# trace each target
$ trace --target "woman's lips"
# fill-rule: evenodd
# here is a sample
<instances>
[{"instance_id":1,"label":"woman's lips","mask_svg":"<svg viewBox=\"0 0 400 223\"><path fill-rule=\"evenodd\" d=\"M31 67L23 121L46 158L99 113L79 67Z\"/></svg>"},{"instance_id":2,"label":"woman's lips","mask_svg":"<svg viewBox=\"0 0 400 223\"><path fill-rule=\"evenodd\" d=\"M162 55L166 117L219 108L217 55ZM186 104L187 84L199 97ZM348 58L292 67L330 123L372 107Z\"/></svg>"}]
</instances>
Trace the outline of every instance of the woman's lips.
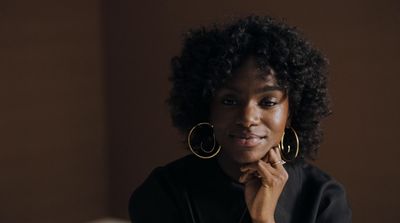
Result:
<instances>
[{"instance_id":1,"label":"woman's lips","mask_svg":"<svg viewBox=\"0 0 400 223\"><path fill-rule=\"evenodd\" d=\"M229 135L233 140L234 143L239 146L244 147L254 147L260 144L265 137L260 136L253 134L249 134L247 135Z\"/></svg>"}]
</instances>

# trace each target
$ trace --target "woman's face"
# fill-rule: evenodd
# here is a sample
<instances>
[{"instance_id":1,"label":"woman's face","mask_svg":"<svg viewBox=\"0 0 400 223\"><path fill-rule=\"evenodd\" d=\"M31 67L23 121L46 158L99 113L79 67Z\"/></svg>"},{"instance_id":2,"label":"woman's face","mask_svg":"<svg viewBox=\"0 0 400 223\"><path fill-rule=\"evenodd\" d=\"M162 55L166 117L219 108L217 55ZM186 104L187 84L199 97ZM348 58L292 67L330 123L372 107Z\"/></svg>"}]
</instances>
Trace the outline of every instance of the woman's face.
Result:
<instances>
[{"instance_id":1,"label":"woman's face","mask_svg":"<svg viewBox=\"0 0 400 223\"><path fill-rule=\"evenodd\" d=\"M221 145L221 156L220 158L240 164L255 162L263 158L271 148L277 146L283 133L288 119L289 109L288 98L285 91L277 85L277 81L272 70L270 72L262 71L256 68L252 59L249 59L246 64L235 73L234 78L217 91L211 105L211 122L214 126L215 135L219 144Z\"/></svg>"}]
</instances>

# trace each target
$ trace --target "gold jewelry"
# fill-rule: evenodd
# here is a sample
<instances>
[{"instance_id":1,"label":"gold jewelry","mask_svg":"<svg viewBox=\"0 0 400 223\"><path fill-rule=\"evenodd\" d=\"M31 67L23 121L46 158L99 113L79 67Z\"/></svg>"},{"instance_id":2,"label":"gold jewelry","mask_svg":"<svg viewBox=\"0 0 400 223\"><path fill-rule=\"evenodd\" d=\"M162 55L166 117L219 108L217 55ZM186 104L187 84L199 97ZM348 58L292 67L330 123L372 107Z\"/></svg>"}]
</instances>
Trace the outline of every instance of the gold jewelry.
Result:
<instances>
[{"instance_id":1,"label":"gold jewelry","mask_svg":"<svg viewBox=\"0 0 400 223\"><path fill-rule=\"evenodd\" d=\"M286 133L286 130L285 131L282 136L280 143L278 145L278 149L279 147L281 153L281 157L286 161L291 161L295 159L298 155L299 151L299 139L297 134L295 130L291 127L286 129L288 129L290 129L293 134L294 137L285 137ZM295 141L295 145L290 145L294 143ZM295 148L295 150L292 149Z\"/></svg>"},{"instance_id":2,"label":"gold jewelry","mask_svg":"<svg viewBox=\"0 0 400 223\"><path fill-rule=\"evenodd\" d=\"M215 135L213 129L213 125L210 125L212 124L206 122L202 122L194 126L189 132L187 141L191 152L200 158L204 159L208 159L212 158L218 154L221 148L221 147L216 141ZM194 133L195 131L199 132L195 135Z\"/></svg>"},{"instance_id":3,"label":"gold jewelry","mask_svg":"<svg viewBox=\"0 0 400 223\"><path fill-rule=\"evenodd\" d=\"M268 189L269 188L271 187L269 186L265 183L261 182L261 186Z\"/></svg>"},{"instance_id":4,"label":"gold jewelry","mask_svg":"<svg viewBox=\"0 0 400 223\"><path fill-rule=\"evenodd\" d=\"M260 173L256 171L255 173L254 171L254 176L258 178L262 178L263 177L259 174Z\"/></svg>"},{"instance_id":5,"label":"gold jewelry","mask_svg":"<svg viewBox=\"0 0 400 223\"><path fill-rule=\"evenodd\" d=\"M279 164L283 164L282 165L286 163L284 160L280 160L280 161L275 162L270 165L274 166Z\"/></svg>"}]
</instances>

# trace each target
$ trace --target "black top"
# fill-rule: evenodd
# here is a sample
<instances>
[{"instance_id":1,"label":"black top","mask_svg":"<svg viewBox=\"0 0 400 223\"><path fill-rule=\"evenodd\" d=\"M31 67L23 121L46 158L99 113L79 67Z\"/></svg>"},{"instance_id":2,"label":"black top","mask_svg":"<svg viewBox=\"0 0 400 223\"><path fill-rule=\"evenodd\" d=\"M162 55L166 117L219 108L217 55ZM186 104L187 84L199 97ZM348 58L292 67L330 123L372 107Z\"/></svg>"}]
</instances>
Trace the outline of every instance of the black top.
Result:
<instances>
[{"instance_id":1,"label":"black top","mask_svg":"<svg viewBox=\"0 0 400 223\"><path fill-rule=\"evenodd\" d=\"M155 222L172 223L215 223L219 222L228 223L251 222L244 199L244 186L234 181L223 172L215 158L207 160L200 159L192 155L188 155L163 167L159 167L154 170L141 186L136 189L132 195L129 205L129 212L131 219L134 223L151 223ZM351 222L351 211L343 187L328 175L305 161L301 161L294 163L288 163L284 165L289 175L289 178L279 199L275 212L275 219L277 223L301 222L308 223L342 223Z\"/></svg>"}]
</instances>

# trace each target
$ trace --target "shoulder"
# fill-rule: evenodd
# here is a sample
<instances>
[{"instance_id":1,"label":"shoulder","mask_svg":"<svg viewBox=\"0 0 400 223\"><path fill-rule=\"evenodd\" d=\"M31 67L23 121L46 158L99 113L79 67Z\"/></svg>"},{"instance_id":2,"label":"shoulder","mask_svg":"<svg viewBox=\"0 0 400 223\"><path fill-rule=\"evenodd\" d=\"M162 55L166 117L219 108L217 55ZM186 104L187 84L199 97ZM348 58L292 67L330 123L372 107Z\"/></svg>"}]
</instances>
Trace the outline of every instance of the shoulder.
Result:
<instances>
[{"instance_id":1,"label":"shoulder","mask_svg":"<svg viewBox=\"0 0 400 223\"><path fill-rule=\"evenodd\" d=\"M192 156L185 156L164 166L156 167L139 187L134 190L129 201L129 212L131 219L135 218L135 222L154 222L158 221L171 222L167 219L178 219L181 214L180 213L181 207L184 202L184 193L188 172L193 171L197 164L198 160ZM160 210L157 210L157 215L155 215L155 209L159 209L160 206L164 208Z\"/></svg>"},{"instance_id":2,"label":"shoulder","mask_svg":"<svg viewBox=\"0 0 400 223\"><path fill-rule=\"evenodd\" d=\"M152 170L152 171L142 184L134 191L133 196L137 194L146 194L150 192L152 193L155 191L172 190L176 187L180 187L180 184L184 182L185 177L191 169L193 169L196 165L197 160L192 156L188 155L188 156L183 157L174 161L163 166L157 167Z\"/></svg>"},{"instance_id":3,"label":"shoulder","mask_svg":"<svg viewBox=\"0 0 400 223\"><path fill-rule=\"evenodd\" d=\"M329 174L322 170L320 168L305 160L300 160L295 163L287 163L285 166L290 178L292 178L293 183L304 186L315 188L321 188L326 186L330 184L334 184L340 187L344 188L338 181Z\"/></svg>"},{"instance_id":4,"label":"shoulder","mask_svg":"<svg viewBox=\"0 0 400 223\"><path fill-rule=\"evenodd\" d=\"M314 165L306 161L300 161L294 165L290 165L287 171L291 171L296 183L301 184L300 188L304 202L316 207L315 213L316 222L351 222L351 210L345 189L343 185L330 175Z\"/></svg>"},{"instance_id":5,"label":"shoulder","mask_svg":"<svg viewBox=\"0 0 400 223\"><path fill-rule=\"evenodd\" d=\"M174 184L175 186L181 183L190 172L196 171L199 167L200 163L198 159L192 155L188 155L181 158L171 162L163 166L157 167L152 171L148 177L141 186L142 187L148 186L148 184L152 183L157 183L162 184L165 186L168 184Z\"/></svg>"},{"instance_id":6,"label":"shoulder","mask_svg":"<svg viewBox=\"0 0 400 223\"><path fill-rule=\"evenodd\" d=\"M312 164L307 161L301 161L297 166L297 167L301 173L304 179L307 183L311 183L320 186L322 186L328 183L334 183L340 185L340 183L334 178L329 174L322 170L318 167Z\"/></svg>"},{"instance_id":7,"label":"shoulder","mask_svg":"<svg viewBox=\"0 0 400 223\"><path fill-rule=\"evenodd\" d=\"M329 174L322 170L318 167L306 161L301 161L292 166L293 171L298 179L297 180L302 186L304 190L312 190L316 195L324 197L325 196L341 195L345 198L346 194L344 186L333 177Z\"/></svg>"}]
</instances>

